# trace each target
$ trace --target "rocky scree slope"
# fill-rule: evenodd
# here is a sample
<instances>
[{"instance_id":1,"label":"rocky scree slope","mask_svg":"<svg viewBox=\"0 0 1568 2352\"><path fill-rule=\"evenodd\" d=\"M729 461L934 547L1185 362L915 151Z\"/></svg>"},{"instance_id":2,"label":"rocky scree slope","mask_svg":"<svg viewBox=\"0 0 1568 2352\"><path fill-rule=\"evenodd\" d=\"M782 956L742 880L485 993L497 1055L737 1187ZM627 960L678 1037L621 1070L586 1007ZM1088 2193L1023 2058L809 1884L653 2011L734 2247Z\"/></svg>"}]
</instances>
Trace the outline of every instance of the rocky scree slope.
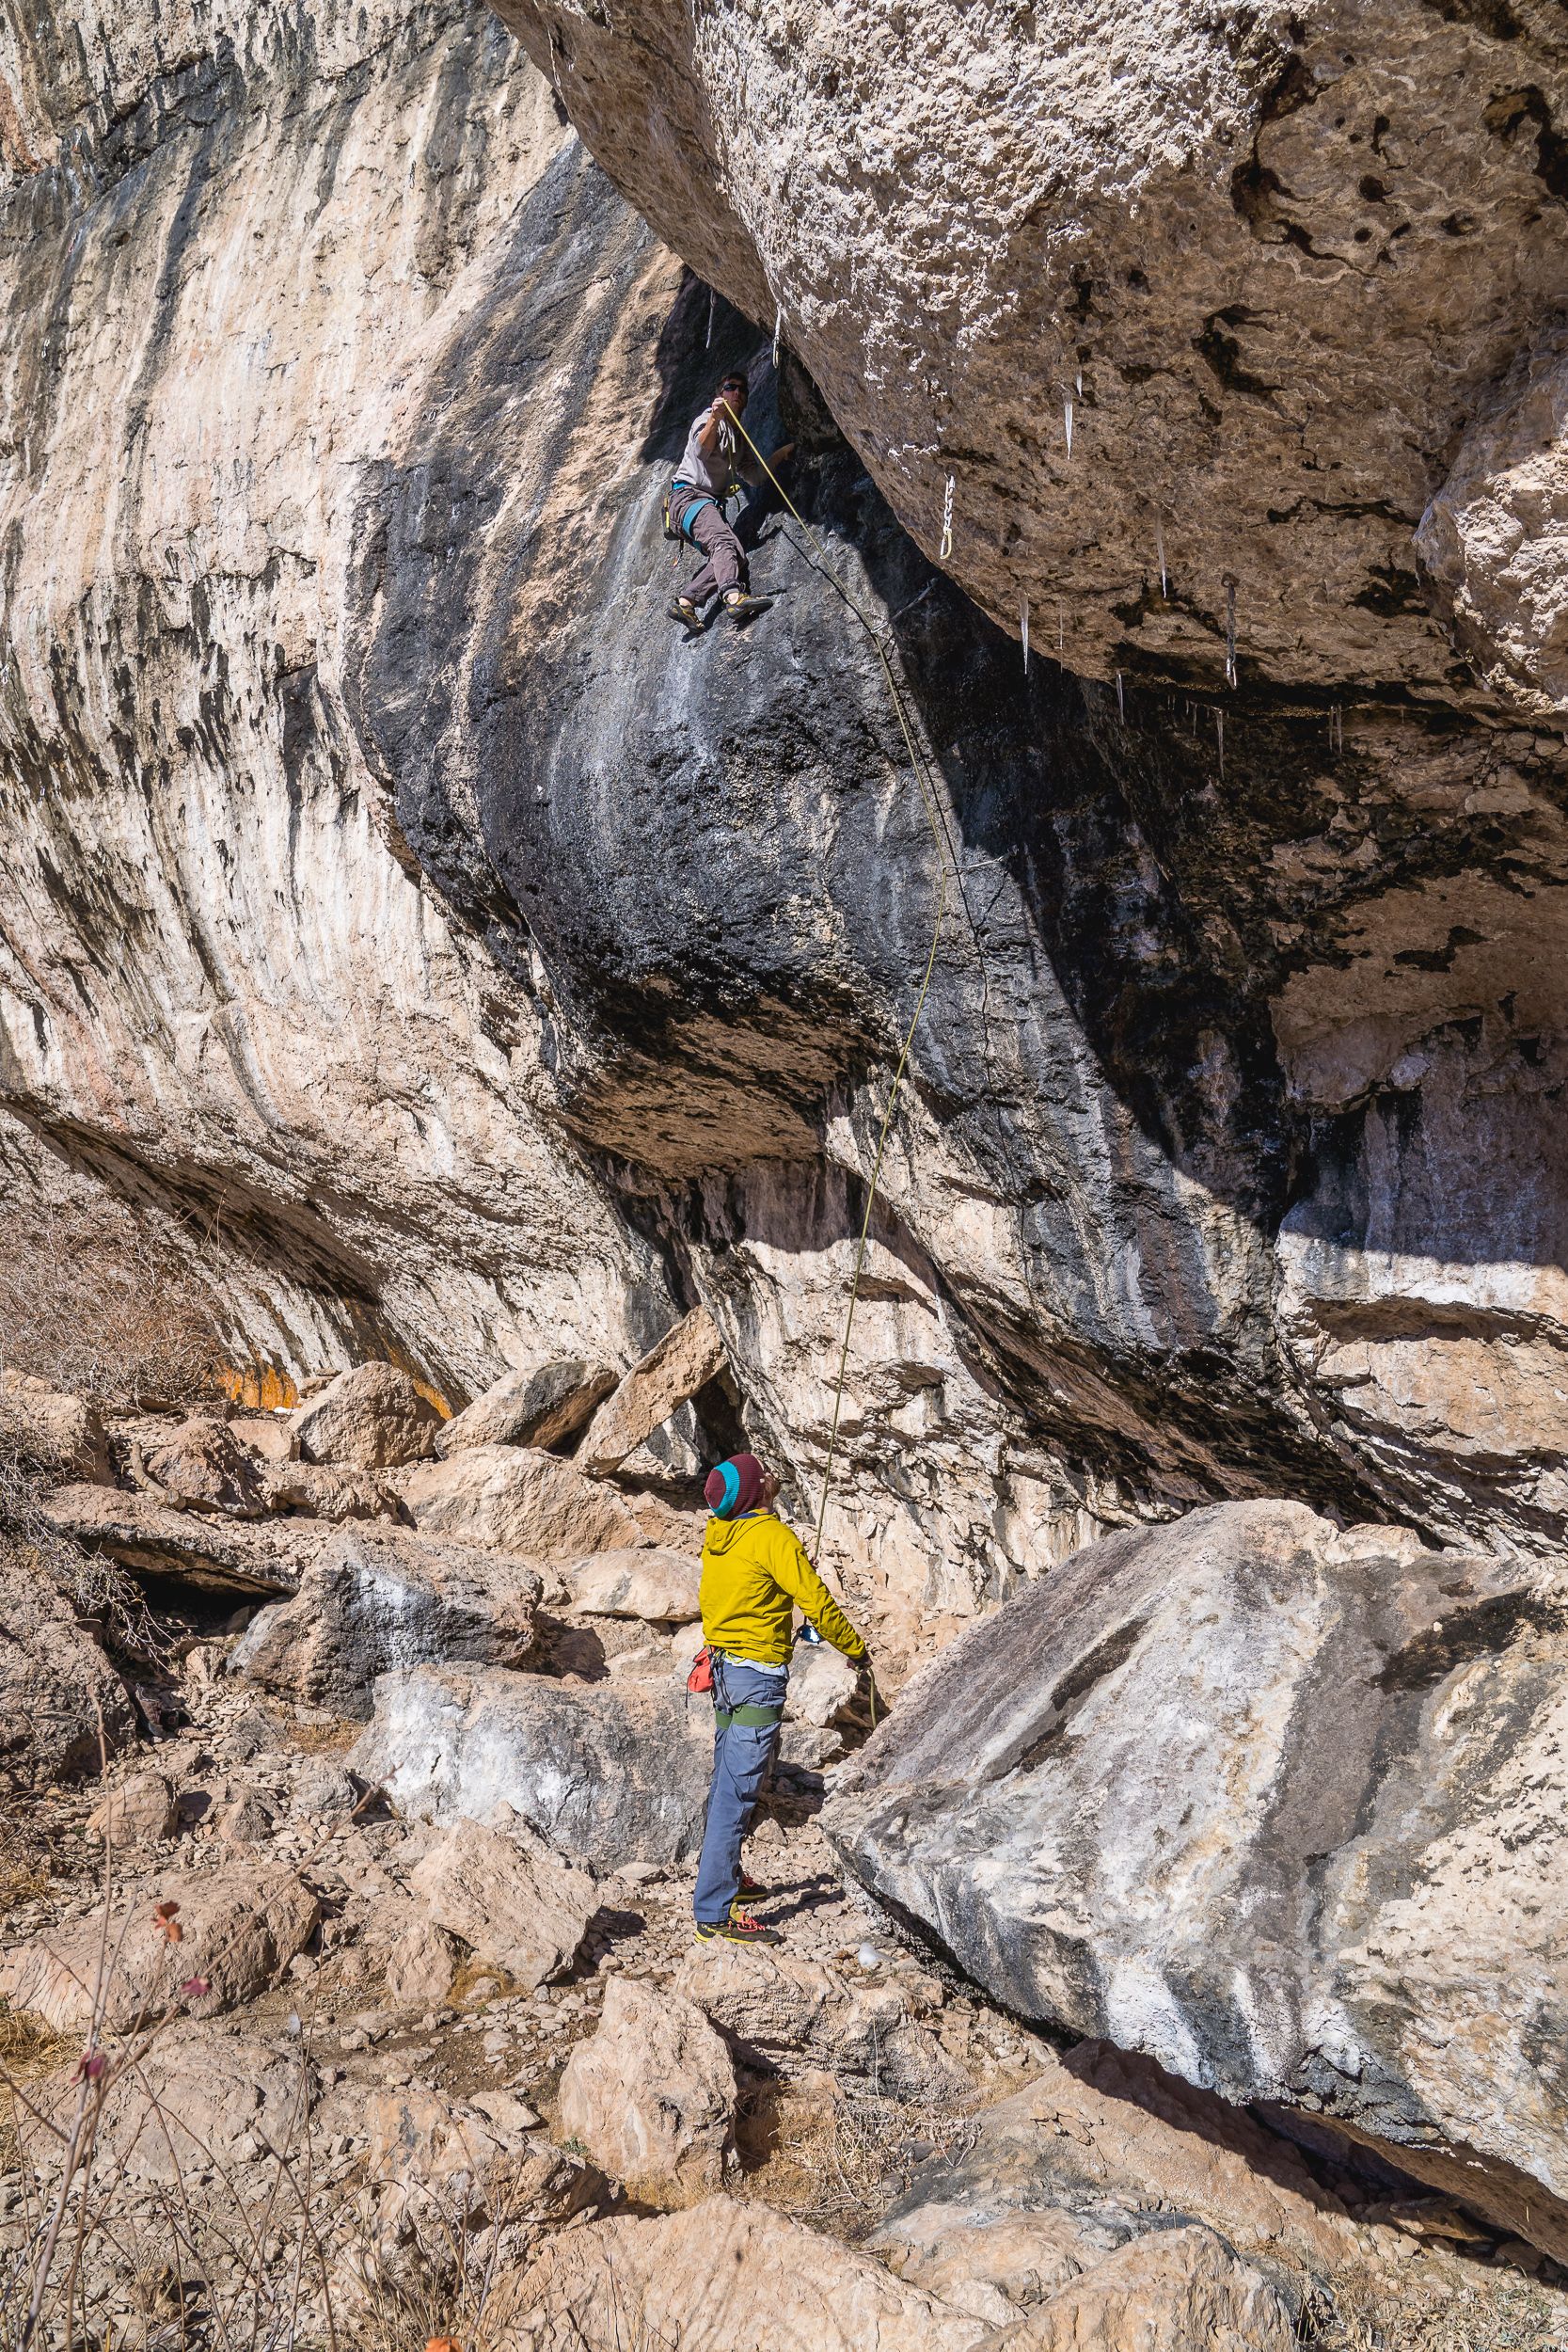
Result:
<instances>
[{"instance_id":1,"label":"rocky scree slope","mask_svg":"<svg viewBox=\"0 0 1568 2352\"><path fill-rule=\"evenodd\" d=\"M955 34L926 149L987 205L1026 189L1035 225L952 262L955 291L1017 266L1015 295L974 310L909 289L954 209L917 175L856 244L839 210L885 183L808 136L778 174L751 126L827 106L840 153L872 153L911 57L948 40L936 11L886 32L799 26L787 86L756 57L719 85L679 27L513 12L603 160L721 294L685 278L562 128L553 92L479 11L324 8L283 20L49 14L11 40L4 232L9 342L2 787L13 848L2 916L7 1151L19 1179L184 1206L214 1235L238 1341L291 1372L390 1351L454 1403L544 1354L633 1356L699 1296L713 1310L753 1435L810 1481L831 1417L830 1364L894 1035L925 956L940 862L953 897L874 1232L830 1545L901 1606L969 1611L1108 1524L1267 1491L1463 1538L1549 1549L1560 1528L1563 1194L1554 1134L1560 1080L1561 742L1553 718L1453 652L1428 511L1472 425L1506 451L1550 424L1541 257L1557 235L1554 31L1540 8L1471 17L1402 8L1197 22L1172 5L1086 53L1053 16ZM886 631L942 818L932 845L874 652L792 521L756 513L758 579L784 593L762 627L688 646L669 629L655 497L718 365L752 367L756 431L800 438L797 493L835 570ZM1126 51L1132 78L1093 136L1121 177L1060 170L1040 146L1087 137L1076 83ZM757 275L765 180L810 271L839 256L838 295ZM1121 328L1071 361L1075 455L1049 445L1057 322L1091 343L1113 288ZM1380 242L1301 221L1308 162L1322 203L1387 212ZM954 584L923 555L945 470L957 473ZM896 379L907 465L869 405ZM1549 574L1552 506L1542 492L1528 571ZM766 354L776 292L791 355L776 385ZM1035 616L1031 672L1006 630L1025 594ZM1133 334L1139 301L1196 323ZM1117 383L1126 430L1085 439ZM1157 57L1186 96L1139 98ZM1433 410L1413 444L1391 397ZM1007 98L975 57L1016 57ZM888 323L919 319L920 365Z\"/></svg>"},{"instance_id":2,"label":"rocky scree slope","mask_svg":"<svg viewBox=\"0 0 1568 2352\"><path fill-rule=\"evenodd\" d=\"M1515 1739L1529 1811L1498 1805L1483 1767L1487 1711L1452 1681L1498 1651L1513 1674L1490 1715L1514 1735L1538 1686L1561 1678L1550 1630L1521 1610L1519 1564L1433 1560L1413 1534L1330 1529L1299 1504L1228 1504L1085 1551L945 1652L865 1751L852 1676L828 1654L792 1674L783 1755L752 1839L782 1945L767 1950L692 1945L692 1857L710 1755L705 1708L684 1704L685 1669L697 1637L691 1523L627 1473L594 1481L598 1460L703 1369L704 1350L688 1326L597 1406L594 1367L559 1363L531 1397L558 1419L566 1394L594 1415L575 1459L494 1437L516 1384L501 1383L466 1433L385 1362L342 1374L293 1413L108 1413L36 1384L5 1389L39 1467L68 1480L36 1510L145 1589L139 1676L114 1724L128 1752L87 1789L50 1723L79 1662L12 1605L41 1576L76 1568L0 1549L7 1621L35 1655L30 1749L4 1757L16 1799L0 1843L0 2262L38 2297L44 2332L69 2308L97 2335L160 2342L199 2314L310 2344L425 2341L434 2320L477 2343L625 2352L628 2326L762 2351L1541 2352L1565 2340L1560 2265L1497 2220L1433 2193L1325 2121L1292 2117L1293 2144L1146 2057L1022 2026L943 1963L874 1929L812 1818L835 1779L834 1836L869 1827L862 1867L885 1895L901 1772L920 1773L921 1860L932 1861L944 1810L959 1840L940 1858L970 1923L989 1902L1013 1969L1004 1997L1031 2007L1038 1877L994 1867L998 1821L1076 1750L1075 1832L1107 1757L1106 1701L1147 1789L1146 1726L1159 1732L1173 1781L1163 1808L1118 1804L1126 1849L1072 1855L1091 1871L1104 1945L1125 1935L1117 1862L1142 1864L1186 1796L1209 1807L1187 1850L1154 1858L1156 1909L1177 1928L1121 1957L1114 2026L1177 2019L1173 1939L1206 1923L1225 1958L1227 1900L1275 1935L1289 1911L1306 1814L1343 1815L1372 1745L1390 1756L1418 1718L1413 1762L1458 1758L1473 1899L1489 1814L1513 1847L1494 1890L1549 1888L1561 1769L1550 1741ZM1291 1712L1291 1670L1348 1684L1337 1742L1278 1757L1286 1818L1256 1834L1268 1739L1232 1740L1218 1859L1201 1724L1222 1740L1240 1673L1259 1683L1258 1726ZM1478 2144L1495 2145L1501 2105L1521 2153L1554 2093L1551 2048L1532 2016L1503 2081L1468 2084ZM82 2108L93 2168L69 2250L50 2268L48 2214ZM1450 2084L1499 2048L1433 2002L1428 2076ZM578 1523L629 1514L637 1540L571 1559L549 1481L576 1483ZM1527 1998L1539 1989L1521 1919L1494 1909L1479 1927ZM1528 2183L1524 2222L1554 2247L1556 2205ZM1206 1921L1170 1899L1185 1875L1212 1904ZM1191 1984L1195 2033L1228 2012ZM1290 2003L1283 1979L1257 2013L1276 2033ZM1451 2185L1486 2204L1473 2149ZM1446 1631L1428 1622L1435 1589L1458 1605Z\"/></svg>"}]
</instances>

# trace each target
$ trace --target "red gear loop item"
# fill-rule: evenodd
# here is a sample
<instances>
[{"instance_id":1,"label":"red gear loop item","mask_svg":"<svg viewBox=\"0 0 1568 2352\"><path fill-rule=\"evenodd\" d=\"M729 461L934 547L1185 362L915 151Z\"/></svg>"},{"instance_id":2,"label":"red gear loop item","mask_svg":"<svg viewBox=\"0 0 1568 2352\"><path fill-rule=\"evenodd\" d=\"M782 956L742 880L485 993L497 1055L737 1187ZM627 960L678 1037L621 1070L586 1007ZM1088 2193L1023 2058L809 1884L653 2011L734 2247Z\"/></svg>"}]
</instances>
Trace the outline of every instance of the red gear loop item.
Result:
<instances>
[{"instance_id":1,"label":"red gear loop item","mask_svg":"<svg viewBox=\"0 0 1568 2352\"><path fill-rule=\"evenodd\" d=\"M687 1680L687 1688L689 1692L699 1694L709 1692L713 1686L712 1655L709 1648L705 1646L696 1656Z\"/></svg>"}]
</instances>

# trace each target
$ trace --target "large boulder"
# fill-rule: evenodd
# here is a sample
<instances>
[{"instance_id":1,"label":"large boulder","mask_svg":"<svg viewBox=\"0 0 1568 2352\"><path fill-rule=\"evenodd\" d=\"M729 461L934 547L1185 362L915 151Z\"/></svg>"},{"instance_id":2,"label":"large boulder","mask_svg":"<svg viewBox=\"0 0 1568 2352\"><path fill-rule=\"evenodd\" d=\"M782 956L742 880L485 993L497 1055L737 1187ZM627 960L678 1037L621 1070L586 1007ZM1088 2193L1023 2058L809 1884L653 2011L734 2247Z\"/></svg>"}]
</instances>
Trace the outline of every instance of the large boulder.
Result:
<instances>
[{"instance_id":1,"label":"large boulder","mask_svg":"<svg viewBox=\"0 0 1568 2352\"><path fill-rule=\"evenodd\" d=\"M296 1412L293 1426L304 1460L373 1470L400 1467L430 1456L442 1418L405 1374L388 1362L372 1360L341 1374Z\"/></svg>"},{"instance_id":2,"label":"large boulder","mask_svg":"<svg viewBox=\"0 0 1568 2352\"><path fill-rule=\"evenodd\" d=\"M612 1489L586 1478L574 1463L539 1450L510 1445L482 1445L414 1469L400 1482L403 1499L420 1529L546 1560L561 1560L639 1543L642 1530L626 1502Z\"/></svg>"},{"instance_id":3,"label":"large boulder","mask_svg":"<svg viewBox=\"0 0 1568 2352\"><path fill-rule=\"evenodd\" d=\"M1086 2042L1061 2058L1039 2047L1037 2076L1026 2087L974 2117L961 2140L916 2169L868 2243L906 2278L1001 2323L1008 2302L1033 2301L1149 2231L1199 2222L1221 2234L1237 2254L1262 2269L1293 2309L1304 2309L1364 2271L1365 2233L1297 2150L1243 2111L1179 2081L1147 2059Z\"/></svg>"},{"instance_id":4,"label":"large boulder","mask_svg":"<svg viewBox=\"0 0 1568 2352\"><path fill-rule=\"evenodd\" d=\"M582 1613L638 1619L650 1623L675 1626L692 1623L700 1617L698 1560L695 1554L659 1546L637 1549L624 1548L598 1553L578 1563L569 1574L573 1606Z\"/></svg>"},{"instance_id":5,"label":"large boulder","mask_svg":"<svg viewBox=\"0 0 1568 2352\"><path fill-rule=\"evenodd\" d=\"M508 1804L553 1846L604 1871L636 1860L669 1864L690 1857L700 1845L711 1765L710 1719L697 1709L689 1724L683 1699L659 1691L570 1688L541 1676L451 1668L388 1675L375 1687L373 1719L353 1752L351 1763L366 1779L382 1785L400 1811L422 1820L487 1820L498 1805Z\"/></svg>"},{"instance_id":6,"label":"large boulder","mask_svg":"<svg viewBox=\"0 0 1568 2352\"><path fill-rule=\"evenodd\" d=\"M507 1372L470 1405L445 1423L436 1438L436 1452L445 1457L477 1445L514 1444L547 1449L577 1433L617 1383L614 1372L576 1358L555 1359L529 1369Z\"/></svg>"},{"instance_id":7,"label":"large boulder","mask_svg":"<svg viewBox=\"0 0 1568 2352\"><path fill-rule=\"evenodd\" d=\"M595 2034L574 2047L560 2083L560 2129L585 2149L594 2162L645 2203L689 2203L722 2187L735 2164L736 2075L728 2049L699 2010L677 1994L616 1976L607 1985L601 2021Z\"/></svg>"},{"instance_id":8,"label":"large boulder","mask_svg":"<svg viewBox=\"0 0 1568 2352\"><path fill-rule=\"evenodd\" d=\"M0 1443L8 1437L42 1466L61 1476L104 1484L112 1483L114 1473L102 1416L93 1401L53 1388L48 1381L8 1366L0 1371Z\"/></svg>"},{"instance_id":9,"label":"large boulder","mask_svg":"<svg viewBox=\"0 0 1568 2352\"><path fill-rule=\"evenodd\" d=\"M520 1820L508 1832L461 1819L415 1867L408 1885L439 1927L467 1944L480 1961L499 1967L530 1992L571 1964L599 1901L591 1874L570 1866Z\"/></svg>"},{"instance_id":10,"label":"large boulder","mask_svg":"<svg viewBox=\"0 0 1568 2352\"><path fill-rule=\"evenodd\" d=\"M132 1736L134 1715L125 1686L34 1553L0 1532L0 1771L24 1786L41 1786L98 1769L104 1749L111 1755Z\"/></svg>"},{"instance_id":11,"label":"large boulder","mask_svg":"<svg viewBox=\"0 0 1568 2352\"><path fill-rule=\"evenodd\" d=\"M239 2169L256 2162L276 2169L277 2154L293 2155L307 2150L316 2086L313 2070L302 2048L231 2030L216 2033L202 2021L177 2021L148 2040L132 2065L111 2068L96 2134L96 2158L118 2186L121 2179L135 2189L188 2185L193 2174L216 2169L226 2184ZM29 2157L48 2176L63 2144L81 2091L72 2067L52 2079L40 2102L40 2119L22 2134Z\"/></svg>"},{"instance_id":12,"label":"large boulder","mask_svg":"<svg viewBox=\"0 0 1568 2352\"><path fill-rule=\"evenodd\" d=\"M681 2352L974 2352L990 2331L985 2325L891 2275L879 2263L759 2204L718 2197L667 2217L646 2220L621 2218L586 2225L547 2241L529 2265L497 2281L486 2308L483 2352L623 2352L627 2344L678 2344Z\"/></svg>"},{"instance_id":13,"label":"large boulder","mask_svg":"<svg viewBox=\"0 0 1568 2352\"><path fill-rule=\"evenodd\" d=\"M698 1393L726 1364L723 1344L716 1324L705 1307L695 1307L628 1372L594 1416L580 1445L578 1457L585 1469L601 1473L617 1470L680 1406Z\"/></svg>"},{"instance_id":14,"label":"large boulder","mask_svg":"<svg viewBox=\"0 0 1568 2352\"><path fill-rule=\"evenodd\" d=\"M1568 1660L1554 1598L1516 1563L1428 1551L1403 1530L1335 1528L1300 1503L1227 1504L1087 1548L945 1650L847 1771L824 1817L830 1837L855 1878L944 1946L991 1994L1018 2013L1145 2052L1176 2074L1239 2102L1275 2100L1319 2111L1548 2249L1568 2252L1568 2109L1555 2065L1568 1892L1563 1849Z\"/></svg>"},{"instance_id":15,"label":"large boulder","mask_svg":"<svg viewBox=\"0 0 1568 2352\"><path fill-rule=\"evenodd\" d=\"M260 1517L269 1505L259 1464L221 1419L200 1414L191 1416L148 1454L143 1465L148 1479L175 1507L225 1513L243 1518Z\"/></svg>"},{"instance_id":16,"label":"large boulder","mask_svg":"<svg viewBox=\"0 0 1568 2352\"><path fill-rule=\"evenodd\" d=\"M96 2015L112 2033L150 2026L179 2010L201 2017L245 2003L276 1983L313 1932L320 1914L317 1899L288 1868L248 1867L172 1875L112 1905L106 1921L101 1909L0 1954L0 1994L13 2010L30 2011L61 2035L85 2030Z\"/></svg>"},{"instance_id":17,"label":"large boulder","mask_svg":"<svg viewBox=\"0 0 1568 2352\"><path fill-rule=\"evenodd\" d=\"M347 1525L319 1532L294 1597L256 1615L230 1660L230 1671L350 1719L369 1718L374 1680L388 1670L451 1660L520 1667L531 1653L542 1581L531 1565L501 1553L388 1526L372 1533Z\"/></svg>"}]
</instances>

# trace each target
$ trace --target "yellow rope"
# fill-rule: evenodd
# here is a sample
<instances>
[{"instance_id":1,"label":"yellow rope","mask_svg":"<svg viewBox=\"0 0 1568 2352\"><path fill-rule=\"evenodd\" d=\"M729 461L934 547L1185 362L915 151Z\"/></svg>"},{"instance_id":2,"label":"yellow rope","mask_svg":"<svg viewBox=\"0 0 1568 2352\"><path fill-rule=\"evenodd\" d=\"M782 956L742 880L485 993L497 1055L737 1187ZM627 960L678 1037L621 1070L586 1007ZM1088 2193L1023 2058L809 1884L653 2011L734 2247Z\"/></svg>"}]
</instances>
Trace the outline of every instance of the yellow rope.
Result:
<instances>
[{"instance_id":1,"label":"yellow rope","mask_svg":"<svg viewBox=\"0 0 1568 2352\"><path fill-rule=\"evenodd\" d=\"M878 1192L891 1126L901 1094L912 1042L928 992L948 900L949 877L939 817L926 768L916 747L899 686L890 660L885 640L870 614L827 563L821 543L800 513L738 415L724 402L723 405L744 437L759 465L805 535L824 573L860 622L876 649L919 788L937 859L940 882L931 939L911 1021L903 1037L893 1084L881 1122L857 1248L835 1384L832 1426L816 1525L813 1555L818 1566L829 1496L835 1459L853 1321L867 1247L869 1228ZM872 1712L875 1723L876 1704L873 1684Z\"/></svg>"}]
</instances>

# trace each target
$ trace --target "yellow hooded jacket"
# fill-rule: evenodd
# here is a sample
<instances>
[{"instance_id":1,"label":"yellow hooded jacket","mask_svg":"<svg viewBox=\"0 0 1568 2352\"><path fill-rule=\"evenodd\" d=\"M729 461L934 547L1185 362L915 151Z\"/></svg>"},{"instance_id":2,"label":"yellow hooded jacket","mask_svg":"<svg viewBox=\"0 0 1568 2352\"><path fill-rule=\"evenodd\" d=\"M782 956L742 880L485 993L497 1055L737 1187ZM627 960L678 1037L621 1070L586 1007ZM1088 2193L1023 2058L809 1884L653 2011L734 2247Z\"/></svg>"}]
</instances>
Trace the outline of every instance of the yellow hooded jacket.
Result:
<instances>
[{"instance_id":1,"label":"yellow hooded jacket","mask_svg":"<svg viewBox=\"0 0 1568 2352\"><path fill-rule=\"evenodd\" d=\"M709 1518L703 1548L700 1596L705 1643L746 1661L775 1666L787 1664L793 1645L793 1612L796 1604L828 1642L856 1662L865 1656L865 1644L818 1576L795 1534L772 1512L755 1511L734 1519Z\"/></svg>"}]
</instances>

